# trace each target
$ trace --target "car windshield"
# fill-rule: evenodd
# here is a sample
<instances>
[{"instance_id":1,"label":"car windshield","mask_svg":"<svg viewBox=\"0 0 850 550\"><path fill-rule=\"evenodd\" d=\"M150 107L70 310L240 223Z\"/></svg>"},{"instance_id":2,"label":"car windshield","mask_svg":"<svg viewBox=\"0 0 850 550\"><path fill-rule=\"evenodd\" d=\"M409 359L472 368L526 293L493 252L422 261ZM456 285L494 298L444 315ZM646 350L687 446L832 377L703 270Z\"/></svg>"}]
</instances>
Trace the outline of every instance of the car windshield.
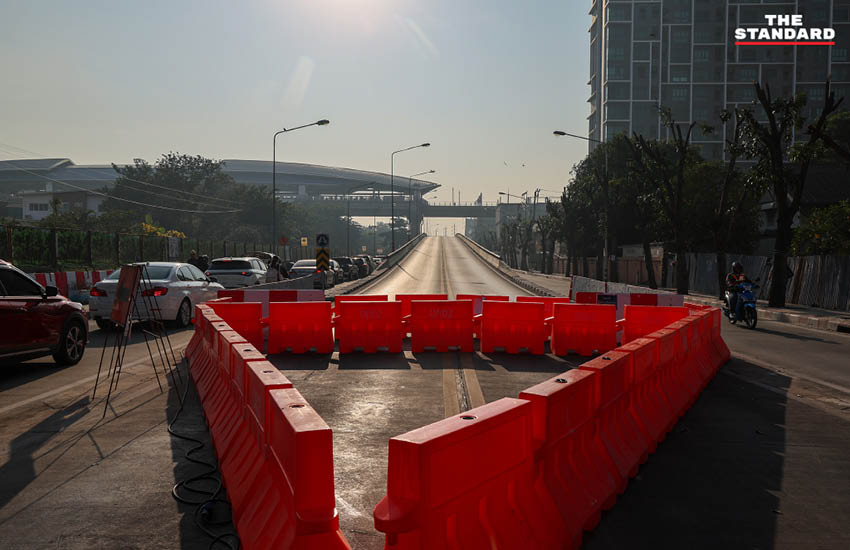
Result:
<instances>
[{"instance_id":1,"label":"car windshield","mask_svg":"<svg viewBox=\"0 0 850 550\"><path fill-rule=\"evenodd\" d=\"M315 267L317 261L313 260L298 260L293 266L293 268L300 268Z\"/></svg>"},{"instance_id":2,"label":"car windshield","mask_svg":"<svg viewBox=\"0 0 850 550\"><path fill-rule=\"evenodd\" d=\"M245 260L214 260L210 266L210 270L245 270L252 269L252 266L250 262Z\"/></svg>"},{"instance_id":3,"label":"car windshield","mask_svg":"<svg viewBox=\"0 0 850 550\"><path fill-rule=\"evenodd\" d=\"M150 279L157 280L163 280L168 279L173 268L173 266L164 266L159 265L155 266L147 266L145 270L142 271L144 276L147 271L147 275ZM121 269L119 268L107 277L106 280L115 280L119 279Z\"/></svg>"}]
</instances>

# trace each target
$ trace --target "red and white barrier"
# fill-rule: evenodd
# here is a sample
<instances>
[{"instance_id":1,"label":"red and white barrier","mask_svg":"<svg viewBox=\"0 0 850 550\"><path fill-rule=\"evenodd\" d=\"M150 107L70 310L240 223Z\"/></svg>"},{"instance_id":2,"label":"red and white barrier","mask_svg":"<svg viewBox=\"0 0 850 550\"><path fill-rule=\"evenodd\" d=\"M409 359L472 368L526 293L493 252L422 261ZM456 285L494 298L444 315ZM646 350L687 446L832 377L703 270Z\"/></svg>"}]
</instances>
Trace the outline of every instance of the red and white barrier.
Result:
<instances>
[{"instance_id":1,"label":"red and white barrier","mask_svg":"<svg viewBox=\"0 0 850 550\"><path fill-rule=\"evenodd\" d=\"M40 273L30 274L35 278L37 282L43 286L56 286L60 294L64 296L70 297L74 294L78 294L84 290L90 289L94 284L107 277L114 271L112 270L100 270L96 271L78 271L60 272Z\"/></svg>"}]
</instances>

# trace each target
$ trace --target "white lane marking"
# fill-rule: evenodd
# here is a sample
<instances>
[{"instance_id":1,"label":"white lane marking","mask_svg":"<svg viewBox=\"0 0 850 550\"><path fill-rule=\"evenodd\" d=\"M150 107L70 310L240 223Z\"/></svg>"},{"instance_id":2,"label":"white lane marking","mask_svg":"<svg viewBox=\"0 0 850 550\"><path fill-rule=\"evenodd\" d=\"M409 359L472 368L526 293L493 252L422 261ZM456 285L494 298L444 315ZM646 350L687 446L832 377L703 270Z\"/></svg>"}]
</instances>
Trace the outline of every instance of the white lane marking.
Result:
<instances>
[{"instance_id":1,"label":"white lane marking","mask_svg":"<svg viewBox=\"0 0 850 550\"><path fill-rule=\"evenodd\" d=\"M20 401L4 407L0 408L0 415L1 415L34 402L39 401L64 392L74 387L94 381L97 375L91 375L74 382ZM142 363L150 361L150 357L146 356L123 365L123 368L130 368ZM180 344L174 348L175 356L184 349L187 344ZM105 373L101 373L101 378L103 381Z\"/></svg>"}]
</instances>

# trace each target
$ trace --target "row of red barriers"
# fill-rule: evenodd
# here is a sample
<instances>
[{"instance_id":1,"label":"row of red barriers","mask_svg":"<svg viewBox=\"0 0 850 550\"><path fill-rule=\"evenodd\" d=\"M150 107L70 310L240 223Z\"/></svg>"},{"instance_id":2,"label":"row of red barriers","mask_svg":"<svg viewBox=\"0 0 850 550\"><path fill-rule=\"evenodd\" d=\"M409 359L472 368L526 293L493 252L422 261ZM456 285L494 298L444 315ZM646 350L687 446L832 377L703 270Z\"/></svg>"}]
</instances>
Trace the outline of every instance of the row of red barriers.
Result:
<instances>
[{"instance_id":1,"label":"row of red barriers","mask_svg":"<svg viewBox=\"0 0 850 550\"><path fill-rule=\"evenodd\" d=\"M720 334L720 310L708 307L656 308L657 318L650 318L640 305L626 308L626 329L636 338L578 367L521 392L518 399L505 398L389 440L387 493L374 510L375 527L386 535L387 550L439 548L489 549L494 548L577 548L585 531L594 529L603 511L610 509L643 463L692 404L713 375L730 357Z\"/></svg>"},{"instance_id":2,"label":"row of red barriers","mask_svg":"<svg viewBox=\"0 0 850 550\"><path fill-rule=\"evenodd\" d=\"M241 546L247 549L283 548L302 549L350 549L349 545L340 531L334 496L331 430L281 372L265 359L264 355L220 317L214 307L219 308L227 302L215 302L212 306L197 305L195 333L186 350L190 363L190 372L200 397L233 511L234 522L240 535Z\"/></svg>"}]
</instances>

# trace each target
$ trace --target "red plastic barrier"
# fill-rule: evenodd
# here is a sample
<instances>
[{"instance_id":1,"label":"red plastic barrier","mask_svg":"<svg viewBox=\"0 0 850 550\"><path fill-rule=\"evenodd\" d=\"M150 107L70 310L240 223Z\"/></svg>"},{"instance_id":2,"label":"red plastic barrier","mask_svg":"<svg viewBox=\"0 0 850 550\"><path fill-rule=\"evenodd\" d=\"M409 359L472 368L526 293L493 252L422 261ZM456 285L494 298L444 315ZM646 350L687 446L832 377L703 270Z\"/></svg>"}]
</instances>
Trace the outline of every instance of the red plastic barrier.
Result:
<instances>
[{"instance_id":1,"label":"red plastic barrier","mask_svg":"<svg viewBox=\"0 0 850 550\"><path fill-rule=\"evenodd\" d=\"M650 453L655 451L657 444L665 438L670 419L675 417L675 413L664 398L664 390L662 386L658 344L657 339L647 338L639 338L621 346L615 350L630 353L632 376L632 389L630 393L630 412L647 441Z\"/></svg>"},{"instance_id":2,"label":"red plastic barrier","mask_svg":"<svg viewBox=\"0 0 850 550\"><path fill-rule=\"evenodd\" d=\"M244 290L218 290L218 298L230 297L233 302L244 302Z\"/></svg>"},{"instance_id":3,"label":"red plastic barrier","mask_svg":"<svg viewBox=\"0 0 850 550\"><path fill-rule=\"evenodd\" d=\"M630 304L633 306L658 306L658 294L652 293L630 293Z\"/></svg>"},{"instance_id":4,"label":"red plastic barrier","mask_svg":"<svg viewBox=\"0 0 850 550\"><path fill-rule=\"evenodd\" d=\"M523 302L544 303L544 317L552 317L554 314L554 305L557 303L570 303L570 297L555 297L533 296L516 296L516 302Z\"/></svg>"},{"instance_id":5,"label":"red plastic barrier","mask_svg":"<svg viewBox=\"0 0 850 550\"><path fill-rule=\"evenodd\" d=\"M591 530L598 524L602 510L610 509L615 502L620 476L612 474L617 470L598 433L595 418L597 407L594 388L596 373L590 371L572 370L522 391L518 397L532 402L533 431L539 463L538 470L542 478L538 482L542 482L553 497L566 524L580 536L582 530Z\"/></svg>"},{"instance_id":6,"label":"red plastic barrier","mask_svg":"<svg viewBox=\"0 0 850 550\"><path fill-rule=\"evenodd\" d=\"M403 334L401 319L401 303L384 301L344 301L336 305L340 315L335 320L335 331L339 344L339 353L350 353L357 348L362 348L365 353L375 353L380 348L385 348L391 353L401 353Z\"/></svg>"},{"instance_id":7,"label":"red plastic barrier","mask_svg":"<svg viewBox=\"0 0 850 550\"><path fill-rule=\"evenodd\" d=\"M395 301L401 302L402 304L401 314L403 318L411 315L411 302L415 300L418 301L425 301L448 300L448 294L395 294Z\"/></svg>"},{"instance_id":8,"label":"red plastic barrier","mask_svg":"<svg viewBox=\"0 0 850 550\"><path fill-rule=\"evenodd\" d=\"M234 521L237 525L244 514L257 490L256 481L261 480L269 483L271 476L262 476L267 457L265 434L265 427L268 423L270 390L292 388L291 382L270 363L266 361L257 361L246 364L246 395L241 410L235 412L233 416L224 420L232 425L223 436L223 446L233 450L220 458L220 466L234 511Z\"/></svg>"},{"instance_id":9,"label":"red plastic barrier","mask_svg":"<svg viewBox=\"0 0 850 550\"><path fill-rule=\"evenodd\" d=\"M597 304L597 298L598 292L575 292L575 304Z\"/></svg>"},{"instance_id":10,"label":"red plastic barrier","mask_svg":"<svg viewBox=\"0 0 850 550\"><path fill-rule=\"evenodd\" d=\"M509 301L511 297L500 295L488 295L466 294L457 294L455 300L473 300L473 311L475 315L481 314L483 310L483 303L485 300L490 301Z\"/></svg>"},{"instance_id":11,"label":"red plastic barrier","mask_svg":"<svg viewBox=\"0 0 850 550\"><path fill-rule=\"evenodd\" d=\"M387 493L373 512L376 530L386 533L386 550L453 548L467 550L503 548L567 548L575 545L575 534L566 526L545 487L535 484L535 471L530 402L522 400L505 398L393 438L389 442Z\"/></svg>"},{"instance_id":12,"label":"red plastic barrier","mask_svg":"<svg viewBox=\"0 0 850 550\"><path fill-rule=\"evenodd\" d=\"M681 348L679 331L673 328L663 328L646 336L646 338L655 339L657 343L657 358L660 381L663 392L662 397L673 413L668 421L665 431L669 432L675 424L678 418L684 414L693 396L689 387L684 381L680 367L686 360L686 347L684 352Z\"/></svg>"},{"instance_id":13,"label":"red plastic barrier","mask_svg":"<svg viewBox=\"0 0 850 550\"><path fill-rule=\"evenodd\" d=\"M311 550L333 550L351 548L340 531L334 494L332 446L332 431L296 389L275 389L270 391L270 408L265 433L268 450L264 479L272 478L275 482L255 491L250 508L240 518L236 526L245 549L288 548Z\"/></svg>"},{"instance_id":14,"label":"red plastic barrier","mask_svg":"<svg viewBox=\"0 0 850 550\"><path fill-rule=\"evenodd\" d=\"M527 348L530 353L537 355L545 354L545 344L547 337L544 320L544 304L540 303L507 302L503 301L489 301L485 300L483 304L483 312L481 317L480 344L482 353L491 353L498 347L503 347L507 353L519 353L520 349Z\"/></svg>"},{"instance_id":15,"label":"red plastic barrier","mask_svg":"<svg viewBox=\"0 0 850 550\"><path fill-rule=\"evenodd\" d=\"M368 301L372 302L379 301L388 301L388 295L341 295L334 297L335 304L346 302L351 302Z\"/></svg>"},{"instance_id":16,"label":"red plastic barrier","mask_svg":"<svg viewBox=\"0 0 850 550\"><path fill-rule=\"evenodd\" d=\"M617 343L616 306L611 305L577 304L555 304L550 346L553 354L561 356L567 355L571 350L582 356L590 356L595 352L604 353L616 347Z\"/></svg>"},{"instance_id":17,"label":"red plastic barrier","mask_svg":"<svg viewBox=\"0 0 850 550\"><path fill-rule=\"evenodd\" d=\"M640 430L630 413L631 363L629 354L618 351L609 351L604 355L593 359L581 365L578 369L593 371L599 375L596 380L595 389L598 406L597 420L599 433L621 477L621 488L625 488L625 482L636 474L639 466L648 456L649 445L641 435Z\"/></svg>"},{"instance_id":18,"label":"red plastic barrier","mask_svg":"<svg viewBox=\"0 0 850 550\"><path fill-rule=\"evenodd\" d=\"M474 352L472 303L466 299L457 301L412 301L411 306L410 332L411 336L411 348L414 353L419 353L424 351L426 347L433 347L439 352L446 352L451 347L459 347L462 352Z\"/></svg>"},{"instance_id":19,"label":"red plastic barrier","mask_svg":"<svg viewBox=\"0 0 850 550\"><path fill-rule=\"evenodd\" d=\"M273 354L281 353L289 349L293 353L305 353L313 349L320 354L328 354L333 352L334 346L331 319L332 310L330 302L272 302L269 306L269 316L267 320L269 330L268 353Z\"/></svg>"},{"instance_id":20,"label":"red plastic barrier","mask_svg":"<svg viewBox=\"0 0 850 550\"><path fill-rule=\"evenodd\" d=\"M243 303L223 302L208 302L207 305L212 308L215 312L254 346L259 349L264 349L264 338L262 326L262 304L254 302Z\"/></svg>"},{"instance_id":21,"label":"red plastic barrier","mask_svg":"<svg viewBox=\"0 0 850 550\"><path fill-rule=\"evenodd\" d=\"M644 336L688 316L690 312L687 307L667 307L645 306L625 305L625 318L623 339L624 343Z\"/></svg>"},{"instance_id":22,"label":"red plastic barrier","mask_svg":"<svg viewBox=\"0 0 850 550\"><path fill-rule=\"evenodd\" d=\"M691 331L690 320L686 318L670 324L665 329L676 331L676 351L677 355L675 364L674 373L682 387L685 387L689 398L683 410L682 414L693 404L702 390L706 377L693 359L693 343L690 335Z\"/></svg>"}]
</instances>

